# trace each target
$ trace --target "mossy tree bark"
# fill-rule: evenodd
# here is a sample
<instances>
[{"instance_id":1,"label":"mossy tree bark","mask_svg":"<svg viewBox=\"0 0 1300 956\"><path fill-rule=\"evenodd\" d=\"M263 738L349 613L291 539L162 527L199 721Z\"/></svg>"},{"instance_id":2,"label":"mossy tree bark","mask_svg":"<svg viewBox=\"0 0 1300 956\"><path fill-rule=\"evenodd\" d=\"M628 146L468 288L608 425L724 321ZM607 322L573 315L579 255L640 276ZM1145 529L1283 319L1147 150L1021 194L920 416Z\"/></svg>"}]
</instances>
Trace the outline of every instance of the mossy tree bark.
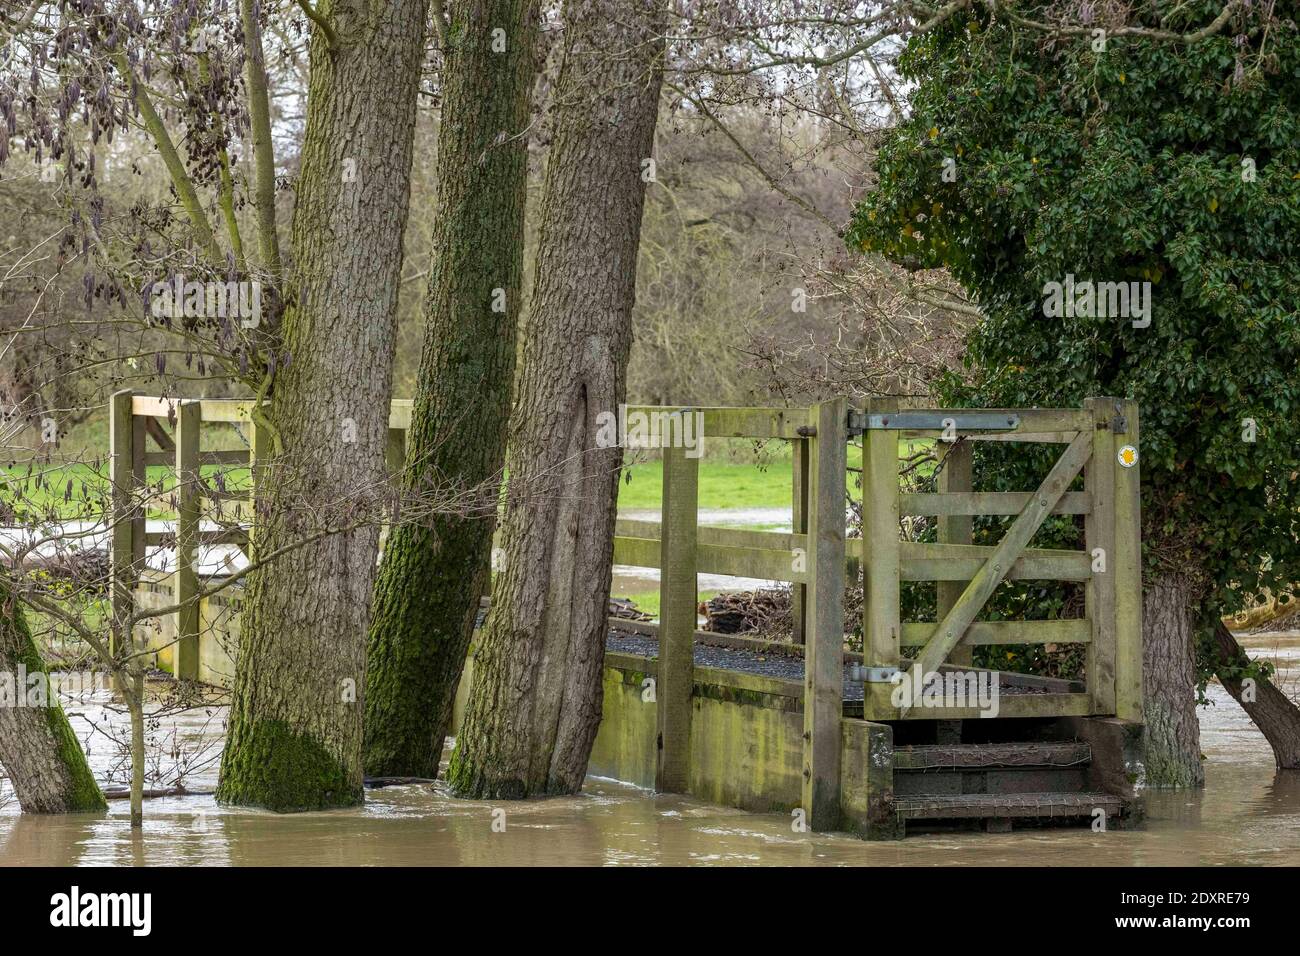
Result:
<instances>
[{"instance_id":1,"label":"mossy tree bark","mask_svg":"<svg viewBox=\"0 0 1300 956\"><path fill-rule=\"evenodd\" d=\"M1195 788L1205 785L1199 742L1199 722L1196 711L1197 664L1193 608L1195 604L1192 584L1185 574L1167 573L1148 581L1144 589L1142 625L1145 741L1147 780L1154 787Z\"/></svg>"},{"instance_id":2,"label":"mossy tree bark","mask_svg":"<svg viewBox=\"0 0 1300 956\"><path fill-rule=\"evenodd\" d=\"M652 157L664 48L663 7L655 0L575 0L566 6L563 57L555 89L554 136L548 155L533 292L523 348L523 363L506 464L510 479L504 515L504 567L497 572L490 612L475 654L473 685L448 776L457 795L485 798L515 798L580 790L601 716L603 664L621 447L599 447L596 437L624 399L647 159Z\"/></svg>"},{"instance_id":3,"label":"mossy tree bark","mask_svg":"<svg viewBox=\"0 0 1300 956\"><path fill-rule=\"evenodd\" d=\"M107 805L86 761L84 752L45 676L47 672L21 608L9 583L0 571L0 671L13 683L14 701L0 701L0 763L6 770L23 813L56 813L105 810ZM41 675L42 695L29 695L26 677Z\"/></svg>"},{"instance_id":4,"label":"mossy tree bark","mask_svg":"<svg viewBox=\"0 0 1300 956\"><path fill-rule=\"evenodd\" d=\"M535 73L539 13L536 0L451 0L438 155L439 178L431 270L424 308L426 328L406 452L408 465L403 481L411 494L432 483L478 490L481 515L449 515L391 528L376 588L369 648L365 732L366 772L374 776L435 776L458 680L461 675L487 570L496 500L491 484L501 470L515 364L516 324L520 303L530 90Z\"/></svg>"},{"instance_id":5,"label":"mossy tree bark","mask_svg":"<svg viewBox=\"0 0 1300 956\"><path fill-rule=\"evenodd\" d=\"M427 2L402 0L379 4L337 0L327 12L337 43L313 27L305 136L291 232L293 259L285 283L282 350L269 413L274 453L260 486L253 544L256 555L269 555L322 529L353 526L360 510L376 506L363 491L383 487L403 231L407 216L418 79L422 62ZM228 733L217 796L222 802L290 811L358 804L362 799L361 749L366 635L378 537L376 524L326 536L283 555L250 577Z\"/></svg>"}]
</instances>

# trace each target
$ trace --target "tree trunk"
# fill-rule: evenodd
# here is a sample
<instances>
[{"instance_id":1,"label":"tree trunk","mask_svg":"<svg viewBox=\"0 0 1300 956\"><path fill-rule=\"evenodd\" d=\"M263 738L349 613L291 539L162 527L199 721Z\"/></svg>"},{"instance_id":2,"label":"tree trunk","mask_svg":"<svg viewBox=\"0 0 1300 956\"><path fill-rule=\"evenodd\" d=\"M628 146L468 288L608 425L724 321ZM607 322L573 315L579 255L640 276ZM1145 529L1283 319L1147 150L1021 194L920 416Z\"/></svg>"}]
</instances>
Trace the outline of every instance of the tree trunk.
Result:
<instances>
[{"instance_id":1,"label":"tree trunk","mask_svg":"<svg viewBox=\"0 0 1300 956\"><path fill-rule=\"evenodd\" d=\"M256 555L270 554L323 523L335 528L376 503L357 491L383 487L403 231L407 217L413 137L427 3L413 0L374 4L338 0L328 10L339 43L332 47L320 27L313 28L306 126L291 234L294 262L286 280L283 347L269 413L275 455L259 488L259 507L253 542ZM358 804L362 801L361 749L367 625L377 546L377 526L370 525L287 552L268 568L251 575L218 797L222 802L288 811Z\"/></svg>"},{"instance_id":2,"label":"tree trunk","mask_svg":"<svg viewBox=\"0 0 1300 956\"><path fill-rule=\"evenodd\" d=\"M0 761L9 776L23 813L55 813L104 810L108 806L89 768L84 753L48 681L46 669L17 600L0 571L0 672L13 682L14 701L0 701ZM41 695L29 694L28 680L19 678L40 674Z\"/></svg>"},{"instance_id":3,"label":"tree trunk","mask_svg":"<svg viewBox=\"0 0 1300 956\"><path fill-rule=\"evenodd\" d=\"M1215 633L1219 652L1216 664L1216 675L1223 686L1242 707L1259 729L1273 749L1278 767L1282 769L1300 769L1300 709L1279 689L1265 677L1255 674L1249 675L1254 684L1248 691L1244 686L1243 672L1250 664L1248 657L1226 625L1220 620L1215 623Z\"/></svg>"},{"instance_id":4,"label":"tree trunk","mask_svg":"<svg viewBox=\"0 0 1300 956\"><path fill-rule=\"evenodd\" d=\"M443 516L419 523L398 524L390 531L376 588L367 666L365 769L369 776L436 777L443 740L485 582L496 501L492 484L501 471L515 362L516 322L520 303L530 90L535 71L538 19L537 0L452 0L437 161L440 175L430 277L424 307L426 327L407 447L406 490L414 493L434 482L477 490L481 516Z\"/></svg>"},{"instance_id":5,"label":"tree trunk","mask_svg":"<svg viewBox=\"0 0 1300 956\"><path fill-rule=\"evenodd\" d=\"M1152 578L1144 589L1143 634L1144 709L1147 778L1151 786L1189 788L1204 786L1204 777L1199 742L1199 722L1196 711L1196 653L1194 632L1192 587L1187 578L1174 573Z\"/></svg>"},{"instance_id":6,"label":"tree trunk","mask_svg":"<svg viewBox=\"0 0 1300 956\"><path fill-rule=\"evenodd\" d=\"M144 772L146 759L144 733L144 706L145 684L142 658L136 657L128 666L128 680L124 695L128 708L131 726L131 781L129 789L130 805L130 824L132 829L141 829L143 825Z\"/></svg>"},{"instance_id":7,"label":"tree trunk","mask_svg":"<svg viewBox=\"0 0 1300 956\"><path fill-rule=\"evenodd\" d=\"M580 790L601 716L603 664L621 447L596 447L603 414L615 415L624 399L644 190L643 164L652 154L664 49L662 6L655 0L573 0L565 10L564 54L555 89L554 138L549 148L538 251L516 411L512 420L507 468L510 479L504 521L504 568L498 571L486 626L477 646L470 700L448 774L455 793L480 798L518 798Z\"/></svg>"}]
</instances>

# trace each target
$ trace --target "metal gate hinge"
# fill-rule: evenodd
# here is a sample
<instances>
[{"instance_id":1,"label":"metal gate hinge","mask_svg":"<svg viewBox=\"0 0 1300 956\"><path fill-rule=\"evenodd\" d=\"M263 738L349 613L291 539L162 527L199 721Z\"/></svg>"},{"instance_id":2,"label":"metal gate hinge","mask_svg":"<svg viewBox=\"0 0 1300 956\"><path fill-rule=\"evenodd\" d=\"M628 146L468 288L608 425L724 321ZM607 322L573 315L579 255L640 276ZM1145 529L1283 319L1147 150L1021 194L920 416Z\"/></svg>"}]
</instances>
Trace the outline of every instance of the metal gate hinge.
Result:
<instances>
[{"instance_id":1,"label":"metal gate hinge","mask_svg":"<svg viewBox=\"0 0 1300 956\"><path fill-rule=\"evenodd\" d=\"M849 676L850 680L868 683L892 683L895 676L899 673L899 669L893 666L877 667L868 667L857 663L850 665Z\"/></svg>"},{"instance_id":2,"label":"metal gate hinge","mask_svg":"<svg viewBox=\"0 0 1300 956\"><path fill-rule=\"evenodd\" d=\"M866 416L864 412L853 409L849 409L847 417L847 433L849 437L855 437L863 434L866 428Z\"/></svg>"}]
</instances>

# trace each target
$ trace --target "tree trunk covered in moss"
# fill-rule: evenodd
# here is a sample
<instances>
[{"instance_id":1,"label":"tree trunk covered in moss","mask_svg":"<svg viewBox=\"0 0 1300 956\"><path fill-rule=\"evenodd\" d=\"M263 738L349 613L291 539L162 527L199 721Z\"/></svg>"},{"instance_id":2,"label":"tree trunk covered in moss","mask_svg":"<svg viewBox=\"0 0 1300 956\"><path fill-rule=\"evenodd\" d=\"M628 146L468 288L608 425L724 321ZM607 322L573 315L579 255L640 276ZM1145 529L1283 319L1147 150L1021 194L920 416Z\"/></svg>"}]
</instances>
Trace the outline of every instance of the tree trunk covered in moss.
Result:
<instances>
[{"instance_id":1,"label":"tree trunk covered in moss","mask_svg":"<svg viewBox=\"0 0 1300 956\"><path fill-rule=\"evenodd\" d=\"M29 695L26 677L47 673L21 608L7 580L0 571L0 672L13 682L14 701L0 701L0 763L8 775L23 813L55 813L105 810L107 805L86 761L85 755L46 677L41 676L42 695Z\"/></svg>"},{"instance_id":2,"label":"tree trunk covered in moss","mask_svg":"<svg viewBox=\"0 0 1300 956\"><path fill-rule=\"evenodd\" d=\"M1300 769L1300 710L1292 700L1266 677L1252 670L1248 657L1224 622L1220 620L1214 623L1217 649L1216 675L1226 690L1243 708L1270 744L1279 769ZM1247 687L1245 680L1254 682Z\"/></svg>"},{"instance_id":3,"label":"tree trunk covered in moss","mask_svg":"<svg viewBox=\"0 0 1300 956\"><path fill-rule=\"evenodd\" d=\"M516 798L579 791L601 717L603 664L621 448L596 445L602 426L624 400L644 191L643 164L652 154L663 58L663 9L657 0L573 0L565 9L564 49L553 106L554 137L549 149L534 283L523 351L523 364L507 459L510 479L504 521L504 564L495 581L491 609L475 653L473 685L448 776L456 794L482 798Z\"/></svg>"},{"instance_id":4,"label":"tree trunk covered in moss","mask_svg":"<svg viewBox=\"0 0 1300 956\"><path fill-rule=\"evenodd\" d=\"M501 472L515 361L516 323L520 304L530 90L535 71L538 15L536 0L451 0L437 161L439 177L431 270L424 308L426 326L407 447L406 489L413 492L434 483L481 489ZM488 516L442 516L431 521L395 525L389 534L378 581L370 633L366 707L366 772L372 776L436 777L441 747L483 589L493 528L494 492L487 490L481 499Z\"/></svg>"},{"instance_id":5,"label":"tree trunk covered in moss","mask_svg":"<svg viewBox=\"0 0 1300 956\"><path fill-rule=\"evenodd\" d=\"M1194 596L1191 584L1184 575L1166 574L1151 578L1144 589L1142 638L1143 644L1144 717L1147 779L1155 787L1192 788L1204 786L1204 778L1199 741L1199 722L1196 710L1197 665L1194 625Z\"/></svg>"},{"instance_id":6,"label":"tree trunk covered in moss","mask_svg":"<svg viewBox=\"0 0 1300 956\"><path fill-rule=\"evenodd\" d=\"M282 350L271 401L274 455L260 486L252 549L266 556L322 526L339 527L357 518L346 504L359 490L382 487L404 226L407 218L417 87L423 55L426 2L411 0L374 4L339 0L327 13L340 42L331 49L321 29L313 27L305 134L291 232L293 259L285 283ZM264 570L252 573L244 608L238 665L217 797L223 802L293 812L362 802L361 755L366 633L379 532L370 524L359 530L328 536L284 554ZM373 507L374 501L357 500L352 510Z\"/></svg>"}]
</instances>

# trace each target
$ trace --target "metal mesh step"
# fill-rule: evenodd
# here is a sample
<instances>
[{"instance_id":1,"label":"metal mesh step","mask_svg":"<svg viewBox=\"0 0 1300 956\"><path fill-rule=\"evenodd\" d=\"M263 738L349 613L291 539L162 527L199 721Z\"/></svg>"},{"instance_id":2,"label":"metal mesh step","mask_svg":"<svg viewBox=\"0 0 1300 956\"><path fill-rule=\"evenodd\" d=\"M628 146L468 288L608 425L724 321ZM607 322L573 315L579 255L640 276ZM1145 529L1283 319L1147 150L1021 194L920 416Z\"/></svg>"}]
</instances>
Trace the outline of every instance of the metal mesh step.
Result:
<instances>
[{"instance_id":1,"label":"metal mesh step","mask_svg":"<svg viewBox=\"0 0 1300 956\"><path fill-rule=\"evenodd\" d=\"M1069 767L1089 764L1092 757L1089 744L1077 742L1017 742L990 744L923 745L897 747L895 751L895 771L912 771L955 769L976 769L1006 767L1021 768Z\"/></svg>"},{"instance_id":2,"label":"metal mesh step","mask_svg":"<svg viewBox=\"0 0 1300 956\"><path fill-rule=\"evenodd\" d=\"M1043 792L1039 793L1005 794L924 795L895 798L895 812L905 820L1034 817L1044 818L1090 817L1098 807L1108 815L1119 814L1123 808L1122 799L1109 794L1097 792L1072 793Z\"/></svg>"}]
</instances>

